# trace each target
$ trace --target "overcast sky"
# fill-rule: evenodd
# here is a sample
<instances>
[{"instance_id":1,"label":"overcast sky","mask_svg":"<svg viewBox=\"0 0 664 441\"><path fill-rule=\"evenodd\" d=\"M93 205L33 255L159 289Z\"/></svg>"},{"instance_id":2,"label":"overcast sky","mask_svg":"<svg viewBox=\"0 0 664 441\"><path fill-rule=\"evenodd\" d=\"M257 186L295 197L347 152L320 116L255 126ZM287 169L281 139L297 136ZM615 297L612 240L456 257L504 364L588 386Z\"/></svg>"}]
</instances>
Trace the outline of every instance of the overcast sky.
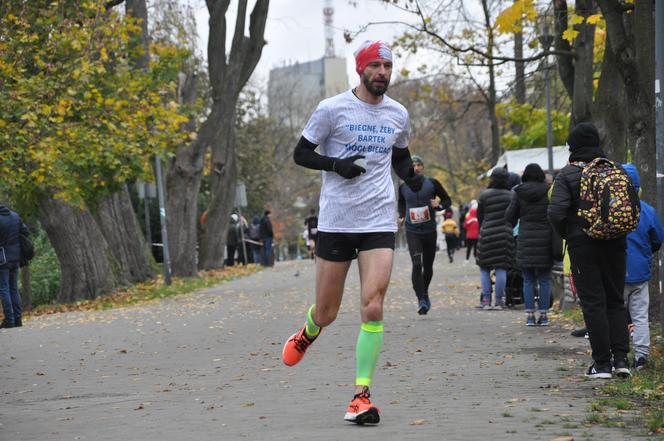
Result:
<instances>
[{"instance_id":1,"label":"overcast sky","mask_svg":"<svg viewBox=\"0 0 664 441\"><path fill-rule=\"evenodd\" d=\"M325 46L323 8L326 0L271 0L265 34L265 38L268 44L264 47L261 59L255 71L255 77L261 81L267 81L270 69L297 61L302 62L321 58L324 54ZM347 0L333 0L334 12L335 46L337 56L346 57L350 84L357 82L357 75L354 71L353 51L366 39L383 39L389 42L400 33L397 27L384 25L371 27L349 44L345 43L343 36L344 29L356 30L370 22L394 20L411 21L411 17L406 13L384 4L378 0L358 0L355 7ZM207 43L209 14L203 1L194 2L201 50L205 56ZM227 16L229 24L229 36L231 35L236 9L234 0ZM400 60L395 60L395 70L401 69Z\"/></svg>"}]
</instances>

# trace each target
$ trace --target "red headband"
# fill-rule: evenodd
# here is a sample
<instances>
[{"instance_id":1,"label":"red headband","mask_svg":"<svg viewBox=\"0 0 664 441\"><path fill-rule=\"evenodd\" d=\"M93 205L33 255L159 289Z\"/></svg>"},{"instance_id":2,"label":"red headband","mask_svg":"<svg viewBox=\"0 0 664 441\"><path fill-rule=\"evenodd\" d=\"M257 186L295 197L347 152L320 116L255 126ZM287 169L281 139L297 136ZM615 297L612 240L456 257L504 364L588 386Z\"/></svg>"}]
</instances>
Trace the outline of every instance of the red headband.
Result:
<instances>
[{"instance_id":1,"label":"red headband","mask_svg":"<svg viewBox=\"0 0 664 441\"><path fill-rule=\"evenodd\" d=\"M392 53L387 43L381 40L366 40L355 53L356 71L359 75L362 75L367 65L374 61L382 59L392 61Z\"/></svg>"}]
</instances>

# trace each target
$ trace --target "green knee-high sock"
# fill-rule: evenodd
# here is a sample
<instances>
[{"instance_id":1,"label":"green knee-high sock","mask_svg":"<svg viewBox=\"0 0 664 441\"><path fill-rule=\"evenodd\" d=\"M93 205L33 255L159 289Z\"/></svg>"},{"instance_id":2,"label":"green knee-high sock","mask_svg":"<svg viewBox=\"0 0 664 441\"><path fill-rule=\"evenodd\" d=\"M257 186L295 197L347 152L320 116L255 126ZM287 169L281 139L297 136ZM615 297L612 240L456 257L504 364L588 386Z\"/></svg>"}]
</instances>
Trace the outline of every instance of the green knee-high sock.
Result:
<instances>
[{"instance_id":1,"label":"green knee-high sock","mask_svg":"<svg viewBox=\"0 0 664 441\"><path fill-rule=\"evenodd\" d=\"M356 346L356 379L355 384L358 386L370 386L380 351L382 346L384 325L382 321L369 321L371 322L362 323Z\"/></svg>"},{"instance_id":2,"label":"green knee-high sock","mask_svg":"<svg viewBox=\"0 0 664 441\"><path fill-rule=\"evenodd\" d=\"M320 327L316 325L313 319L313 309L315 308L315 304L309 308L307 315L307 320L305 328L305 333L308 337L313 338L317 337L320 332Z\"/></svg>"}]
</instances>

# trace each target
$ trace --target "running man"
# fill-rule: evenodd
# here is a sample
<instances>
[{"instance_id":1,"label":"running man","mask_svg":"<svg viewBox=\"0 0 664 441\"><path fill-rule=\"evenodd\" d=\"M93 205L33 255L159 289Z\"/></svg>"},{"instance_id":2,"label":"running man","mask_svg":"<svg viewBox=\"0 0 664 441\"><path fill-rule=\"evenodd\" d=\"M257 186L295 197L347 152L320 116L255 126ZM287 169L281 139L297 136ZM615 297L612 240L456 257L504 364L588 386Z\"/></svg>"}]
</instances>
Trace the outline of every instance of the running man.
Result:
<instances>
[{"instance_id":1,"label":"running man","mask_svg":"<svg viewBox=\"0 0 664 441\"><path fill-rule=\"evenodd\" d=\"M293 366L301 360L310 344L314 342L323 328L328 326L335 320L341 304L346 277L352 260L357 257L361 283L361 324L356 345L356 372L354 396L347 409L344 420L360 424L376 424L380 421L378 408L370 401L369 390L383 341L383 303L391 275L396 230L396 200L391 174L391 166L400 178L414 187L421 186L422 177L414 172L408 148L409 118L407 110L400 104L384 95L388 88L393 66L391 50L384 41L366 41L355 53L356 69L361 81L354 89L322 101L309 120L294 151L294 159L297 164L312 169L323 171L316 250L316 302L308 310L305 325L288 339L283 348L282 359L286 365ZM320 145L320 153L315 151Z\"/></svg>"},{"instance_id":2,"label":"running man","mask_svg":"<svg viewBox=\"0 0 664 441\"><path fill-rule=\"evenodd\" d=\"M428 290L433 274L433 264L435 259L437 238L435 212L451 207L451 200L444 188L436 179L423 175L424 166L422 158L417 155L413 155L412 160L415 173L424 177L423 183L420 189L411 189L408 185L402 184L399 188L398 208L400 224L406 223L406 237L409 251L412 261L412 285L418 300L418 314L422 315L427 314L431 307Z\"/></svg>"}]
</instances>

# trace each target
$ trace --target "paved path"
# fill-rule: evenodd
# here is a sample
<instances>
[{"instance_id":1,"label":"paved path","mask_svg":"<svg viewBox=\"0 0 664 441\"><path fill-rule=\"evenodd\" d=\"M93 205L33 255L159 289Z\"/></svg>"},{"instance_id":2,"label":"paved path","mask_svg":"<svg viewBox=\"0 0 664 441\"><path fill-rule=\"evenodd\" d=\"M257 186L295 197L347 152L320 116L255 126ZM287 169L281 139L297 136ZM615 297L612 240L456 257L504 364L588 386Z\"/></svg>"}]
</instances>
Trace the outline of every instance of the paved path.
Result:
<instances>
[{"instance_id":1,"label":"paved path","mask_svg":"<svg viewBox=\"0 0 664 441\"><path fill-rule=\"evenodd\" d=\"M256 440L550 440L558 436L573 435L576 439L619 440L640 438L640 429L629 413L622 416L627 429L583 425L596 382L583 380L580 375L588 361L586 340L569 337L569 331L554 322L550 328L525 328L522 311L487 312L473 309L478 300L479 274L475 265L448 264L442 253L438 255L431 292L434 307L428 316L417 316L409 279L409 257L398 252L386 307L384 345L372 389L374 400L381 409L382 423L374 427L357 427L342 420L354 380L354 347L359 325L357 267L352 266L342 310L333 326L325 330L301 364L289 369L280 362L282 341L302 324L307 307L313 299L313 262L307 261L281 263L272 269L201 292L137 306L99 312L55 314L28 321L22 329L0 330L0 441L37 440L153 440L157 441Z\"/></svg>"}]
</instances>

